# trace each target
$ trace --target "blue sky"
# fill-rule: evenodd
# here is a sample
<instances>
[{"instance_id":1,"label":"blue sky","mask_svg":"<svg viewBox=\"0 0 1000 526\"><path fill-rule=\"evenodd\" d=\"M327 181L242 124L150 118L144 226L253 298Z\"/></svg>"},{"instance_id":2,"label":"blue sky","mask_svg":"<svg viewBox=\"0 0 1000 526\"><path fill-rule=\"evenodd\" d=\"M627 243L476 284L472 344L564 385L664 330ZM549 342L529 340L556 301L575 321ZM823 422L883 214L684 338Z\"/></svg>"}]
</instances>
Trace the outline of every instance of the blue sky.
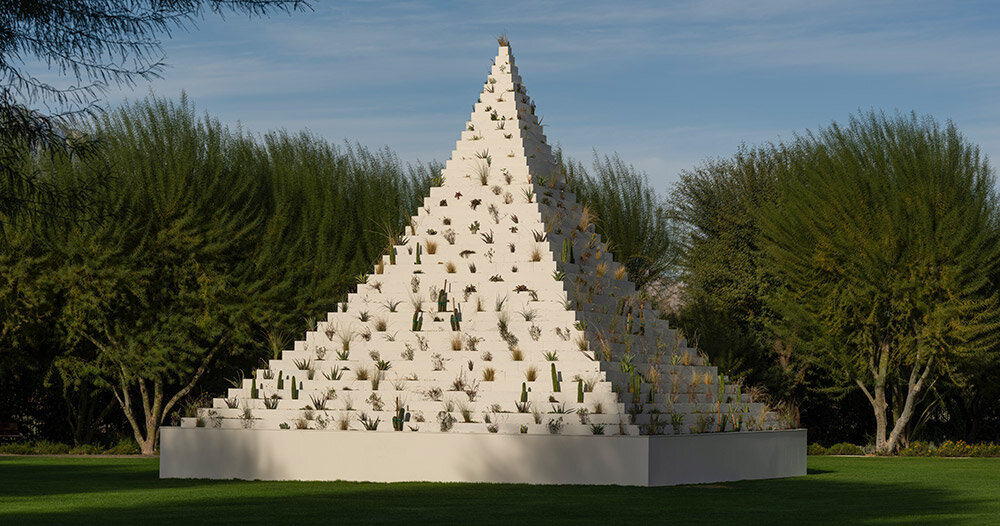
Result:
<instances>
[{"instance_id":1,"label":"blue sky","mask_svg":"<svg viewBox=\"0 0 1000 526\"><path fill-rule=\"evenodd\" d=\"M108 92L106 104L144 96L151 88L157 95L175 97L184 89L200 110L254 132L307 129L334 142L354 140L371 147L389 146L405 161L447 160L471 111L496 50L496 35L506 30L527 89L537 105L550 142L572 156L589 162L594 147L601 153L617 153L646 172L654 186L665 193L680 171L692 168L706 158L730 156L741 143L758 144L845 120L858 109L911 110L953 122L994 161L1000 157L1000 10L987 2L770 1L662 2L507 1L503 2L315 2L313 11L259 19L206 17L193 32L179 32L163 46L169 66L163 79L125 91Z\"/></svg>"}]
</instances>

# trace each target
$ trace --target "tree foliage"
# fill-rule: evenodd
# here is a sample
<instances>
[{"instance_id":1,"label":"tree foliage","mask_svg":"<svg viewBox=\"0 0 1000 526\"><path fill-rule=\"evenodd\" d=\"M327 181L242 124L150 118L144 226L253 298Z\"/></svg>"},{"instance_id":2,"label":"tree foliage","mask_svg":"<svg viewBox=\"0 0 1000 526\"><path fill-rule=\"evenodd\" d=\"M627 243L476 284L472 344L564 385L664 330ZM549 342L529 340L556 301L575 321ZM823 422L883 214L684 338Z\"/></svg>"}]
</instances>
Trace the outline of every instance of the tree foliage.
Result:
<instances>
[{"instance_id":1,"label":"tree foliage","mask_svg":"<svg viewBox=\"0 0 1000 526\"><path fill-rule=\"evenodd\" d=\"M993 171L952 124L942 127L931 118L870 113L852 117L846 128L835 124L814 134L805 134L789 147L790 163L777 179L778 198L762 207L759 221L770 266L785 286L775 291L772 303L788 323L796 323L800 333L811 324L818 330L816 350L823 365L842 382L858 386L870 402L876 422L875 441L880 452L896 449L926 391L939 376L956 377L961 360L990 360L995 350L999 324L995 276L1000 257Z\"/></svg>"},{"instance_id":2,"label":"tree foliage","mask_svg":"<svg viewBox=\"0 0 1000 526\"><path fill-rule=\"evenodd\" d=\"M648 285L672 277L679 251L672 222L665 202L650 185L645 174L621 160L618 155L600 157L595 151L592 174L579 161L563 160L561 152L557 152L557 161L568 185L595 218L597 231L608 241L616 260L626 267L629 279L641 290Z\"/></svg>"},{"instance_id":3,"label":"tree foliage","mask_svg":"<svg viewBox=\"0 0 1000 526\"><path fill-rule=\"evenodd\" d=\"M133 85L139 80L159 78L165 65L160 38L192 26L207 13L240 13L254 16L309 7L303 0L79 0L63 1L41 0L0 0L0 228L26 214L67 219L58 210L65 207L78 208L89 204L96 179L85 181L72 188L54 185L38 172L14 169L23 166L26 152L44 150L86 157L94 152L95 145L75 129L86 118L93 115L98 97L112 85ZM52 70L59 76L59 81L49 81L38 75L37 68ZM40 104L45 111L35 109Z\"/></svg>"},{"instance_id":4,"label":"tree foliage","mask_svg":"<svg viewBox=\"0 0 1000 526\"><path fill-rule=\"evenodd\" d=\"M59 352L37 364L60 379L76 401L97 391L112 395L145 454L155 451L160 425L212 367L243 368L270 354L268 333L297 333L308 328L302 318L320 315L350 290L355 274L370 271L372 262L385 246L381 225L398 231L422 199L435 166L405 169L389 151L372 153L361 147L337 148L307 135L270 134L262 141L231 131L210 118L198 119L185 98L178 104L152 99L122 108L96 121L89 131L101 144L101 170L113 178L100 197L109 207L97 215L85 208L69 224L28 223L10 231L0 262L0 273L14 292L0 296L10 315L3 320L2 342L27 350L54 343ZM94 168L95 162L81 163L67 155L29 155L29 168L43 170L57 184L71 185ZM56 334L36 339L47 327Z\"/></svg>"}]
</instances>

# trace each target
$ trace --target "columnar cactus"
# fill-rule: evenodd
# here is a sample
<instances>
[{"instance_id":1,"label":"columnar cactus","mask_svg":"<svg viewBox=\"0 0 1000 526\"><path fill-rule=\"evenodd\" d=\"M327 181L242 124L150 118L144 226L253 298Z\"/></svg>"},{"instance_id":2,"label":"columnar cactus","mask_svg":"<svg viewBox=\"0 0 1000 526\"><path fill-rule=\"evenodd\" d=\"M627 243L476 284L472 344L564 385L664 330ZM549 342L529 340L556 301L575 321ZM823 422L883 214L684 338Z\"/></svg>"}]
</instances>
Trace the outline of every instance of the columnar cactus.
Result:
<instances>
[{"instance_id":1,"label":"columnar cactus","mask_svg":"<svg viewBox=\"0 0 1000 526\"><path fill-rule=\"evenodd\" d=\"M553 392L560 392L560 385L558 379L558 375L554 362L551 365L551 371L553 386Z\"/></svg>"},{"instance_id":2,"label":"columnar cactus","mask_svg":"<svg viewBox=\"0 0 1000 526\"><path fill-rule=\"evenodd\" d=\"M447 280L445 280L444 285L438 293L437 301L438 307L438 312L445 312L447 309L447 304L448 302L446 288L447 290Z\"/></svg>"}]
</instances>

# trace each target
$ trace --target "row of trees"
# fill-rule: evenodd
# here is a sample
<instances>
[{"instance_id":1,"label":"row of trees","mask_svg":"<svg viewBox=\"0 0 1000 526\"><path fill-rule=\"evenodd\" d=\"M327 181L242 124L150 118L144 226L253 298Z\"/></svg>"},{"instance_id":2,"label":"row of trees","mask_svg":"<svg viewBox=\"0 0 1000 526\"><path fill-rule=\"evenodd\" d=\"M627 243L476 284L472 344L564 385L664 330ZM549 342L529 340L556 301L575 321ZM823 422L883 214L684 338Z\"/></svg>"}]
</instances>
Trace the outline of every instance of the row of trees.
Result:
<instances>
[{"instance_id":1,"label":"row of trees","mask_svg":"<svg viewBox=\"0 0 1000 526\"><path fill-rule=\"evenodd\" d=\"M592 169L560 156L559 166L635 283L650 291L680 281L684 302L665 313L729 374L761 386L820 441L871 441L888 452L915 438L995 439L998 428L997 300L998 220L992 170L955 128L912 117L866 114L786 144L742 149L731 159L712 160L684 174L667 200L653 190L643 174L617 157L595 157ZM357 146L336 147L306 134L273 133L257 139L228 129L209 117L199 118L184 97L177 103L152 98L99 117L81 135L99 146L98 154L81 159L65 149L25 148L17 169L41 178L61 195L86 195L85 206L64 206L45 215L31 214L4 232L0 254L0 346L0 421L15 420L36 436L84 443L120 433L130 433L147 453L156 450L159 426L205 392L216 394L261 360L275 355L347 293L403 226L438 176L440 165L403 166L388 150L373 152Z\"/></svg>"}]
</instances>

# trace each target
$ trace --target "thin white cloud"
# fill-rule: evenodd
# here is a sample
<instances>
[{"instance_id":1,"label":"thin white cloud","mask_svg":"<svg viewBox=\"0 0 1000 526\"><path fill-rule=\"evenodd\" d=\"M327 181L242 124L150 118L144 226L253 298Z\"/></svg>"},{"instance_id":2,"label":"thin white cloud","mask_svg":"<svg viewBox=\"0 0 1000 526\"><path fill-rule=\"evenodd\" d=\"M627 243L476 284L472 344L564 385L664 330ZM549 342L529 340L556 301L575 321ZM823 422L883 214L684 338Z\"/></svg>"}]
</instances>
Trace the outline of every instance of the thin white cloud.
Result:
<instances>
[{"instance_id":1,"label":"thin white cloud","mask_svg":"<svg viewBox=\"0 0 1000 526\"><path fill-rule=\"evenodd\" d=\"M550 141L561 143L569 154L589 158L591 148L619 153L658 180L668 181L705 158L731 154L741 142L758 143L842 119L856 109L888 104L966 123L970 139L978 139L985 152L1000 152L1000 109L992 92L1000 85L1000 32L995 31L997 14L974 5L931 2L794 1L636 2L624 7L568 0L551 2L460 3L420 2L345 2L317 4L315 12L257 20L205 21L198 32L180 35L167 46L168 60L175 65L155 87L158 93L174 95L184 88L199 106L262 131L267 128L310 129L334 141L352 137L372 145L389 144L404 158L444 159L450 152L488 69L497 32L508 30L528 88L546 119ZM843 95L819 89L829 82L849 83L858 92ZM810 101L802 90L817 91Z\"/></svg>"}]
</instances>

